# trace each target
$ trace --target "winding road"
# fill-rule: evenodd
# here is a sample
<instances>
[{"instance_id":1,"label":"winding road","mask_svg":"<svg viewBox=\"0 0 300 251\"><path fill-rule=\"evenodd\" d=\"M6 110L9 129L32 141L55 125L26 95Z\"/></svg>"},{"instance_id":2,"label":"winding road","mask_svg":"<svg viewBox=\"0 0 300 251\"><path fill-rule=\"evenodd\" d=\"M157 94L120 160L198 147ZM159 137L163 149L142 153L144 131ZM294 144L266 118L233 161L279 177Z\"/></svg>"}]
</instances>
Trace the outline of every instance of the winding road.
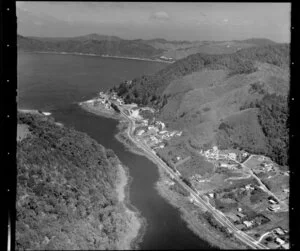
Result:
<instances>
[{"instance_id":1,"label":"winding road","mask_svg":"<svg viewBox=\"0 0 300 251\"><path fill-rule=\"evenodd\" d=\"M209 202L205 200L201 197L191 188L181 180L171 168L155 154L155 152L144 143L134 138L133 134L132 134L135 128L135 122L130 117L125 114L123 107L120 107L116 102L115 104L120 110L121 115L129 122L129 126L127 131L127 135L130 140L135 143L137 147L141 148L153 161L161 166L172 177L185 189L192 195L193 195L195 200L195 204L204 208L211 213L220 224L224 226L238 239L250 247L254 249L269 249L269 248L261 244L256 240L250 236L236 228L226 217L223 213L211 206Z\"/></svg>"}]
</instances>

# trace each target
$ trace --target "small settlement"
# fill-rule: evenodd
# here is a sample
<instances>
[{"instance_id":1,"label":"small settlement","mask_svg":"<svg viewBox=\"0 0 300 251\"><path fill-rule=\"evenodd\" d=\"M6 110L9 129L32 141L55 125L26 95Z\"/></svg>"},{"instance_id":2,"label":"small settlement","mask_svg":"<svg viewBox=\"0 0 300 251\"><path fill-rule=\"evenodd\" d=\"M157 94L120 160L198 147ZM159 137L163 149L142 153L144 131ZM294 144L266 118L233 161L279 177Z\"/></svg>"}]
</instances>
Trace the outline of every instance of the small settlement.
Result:
<instances>
[{"instance_id":1,"label":"small settlement","mask_svg":"<svg viewBox=\"0 0 300 251\"><path fill-rule=\"evenodd\" d=\"M274 248L289 249L289 243L288 220L282 220L282 216L278 216L279 211L283 215L287 214L287 207L282 208L282 205L288 205L289 188L288 185L289 171L281 172L278 165L265 156L257 155L253 155L243 150L230 149L220 150L217 146L213 146L211 149L201 150L197 153L199 157L211 163L212 170L207 170L202 174L192 171L199 167L190 168L193 174L188 177L182 172L187 169L186 164L191 162L197 163L198 159L183 152L176 154L173 158L173 167L169 165L174 171L175 176L183 178L192 189L200 196L208 201L211 205L224 214L235 226L238 229L257 239L257 236L262 236L259 241L268 248ZM144 107L138 107L137 104L126 104L116 93L112 92L108 94L100 92L98 97L87 102L99 103L107 109L118 109L117 106L122 107L123 112L134 122L134 129L133 134L137 140L150 147L155 154L165 150L168 141L174 138L182 136L183 131L169 130L164 122L156 120L155 117L148 119L142 115L144 111L155 113L154 108ZM165 184L169 186L174 186L175 182L166 180ZM189 196L189 201L194 204L196 199L192 196ZM262 184L268 184L269 194L266 188ZM131 85L131 80L126 82ZM274 193L276 196L269 196ZM280 198L279 202L276 198Z\"/></svg>"}]
</instances>

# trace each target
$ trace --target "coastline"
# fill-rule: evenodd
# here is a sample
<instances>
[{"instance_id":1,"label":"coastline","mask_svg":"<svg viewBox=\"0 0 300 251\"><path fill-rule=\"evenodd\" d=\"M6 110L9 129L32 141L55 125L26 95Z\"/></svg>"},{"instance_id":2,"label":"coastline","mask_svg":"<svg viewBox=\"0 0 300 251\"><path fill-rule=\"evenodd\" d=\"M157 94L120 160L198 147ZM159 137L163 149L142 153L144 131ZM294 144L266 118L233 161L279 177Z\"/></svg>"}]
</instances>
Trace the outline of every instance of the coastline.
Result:
<instances>
[{"instance_id":1,"label":"coastline","mask_svg":"<svg viewBox=\"0 0 300 251\"><path fill-rule=\"evenodd\" d=\"M238 242L238 239L234 242L230 239L225 238L222 234L213 229L207 222L199 222L198 216L194 213L190 214L189 207L190 202L189 202L187 197L183 197L174 192L170 189L164 184L163 179L171 180L170 179L163 169L153 159L138 148L134 145L132 146L133 143L127 138L124 132L126 128L122 127L124 128L119 128L119 133L115 137L131 152L135 154L141 155L147 158L151 161L157 166L159 174L159 178L155 184L155 188L160 196L164 198L167 202L177 209L179 210L180 215L181 219L185 222L188 228L201 239L207 242L213 248L220 249L247 249L248 247L243 244ZM206 212L202 209L197 208L197 211L203 213ZM122 138L118 136L122 134Z\"/></svg>"},{"instance_id":2,"label":"coastline","mask_svg":"<svg viewBox=\"0 0 300 251\"><path fill-rule=\"evenodd\" d=\"M118 176L115 189L117 193L119 201L123 206L125 213L124 219L126 220L126 228L124 232L122 232L120 239L116 246L117 250L125 250L138 249L138 245L142 240L147 224L146 219L142 217L139 211L130 203L129 190L132 179L132 177L130 176L128 168L125 166L118 160ZM102 116L107 118L116 119L120 121L120 117L114 111L110 111L105 109L100 109L96 105L96 107L92 106L84 102L78 104L84 110L99 116Z\"/></svg>"},{"instance_id":3,"label":"coastline","mask_svg":"<svg viewBox=\"0 0 300 251\"><path fill-rule=\"evenodd\" d=\"M245 249L247 248L243 243L239 243L236 239L234 242L229 238L226 238L219 232L214 229L201 217L199 219L199 212L206 212L200 208L194 209L192 213L190 212L190 208L194 206L189 202L187 197L184 197L171 190L163 181L165 179L169 180L168 176L162 168L149 156L142 151L137 147L131 141L127 136L125 132L127 129L127 121L122 120L120 116L107 115L107 112L91 109L91 107L86 105L83 109L84 109L100 116L105 116L111 118L118 119L119 121L118 127L119 131L115 136L118 141L125 145L126 149L131 152L136 154L141 155L147 158L151 161L157 166L159 173L159 178L155 185L156 190L158 191L159 195L163 197L166 201L179 210L180 216L185 222L188 228L200 238L209 243L213 248L230 249Z\"/></svg>"},{"instance_id":4,"label":"coastline","mask_svg":"<svg viewBox=\"0 0 300 251\"><path fill-rule=\"evenodd\" d=\"M42 115L46 116L50 116L52 114L49 112L44 112L39 110L29 109L18 109L17 108L18 112L28 113Z\"/></svg>"},{"instance_id":5,"label":"coastline","mask_svg":"<svg viewBox=\"0 0 300 251\"><path fill-rule=\"evenodd\" d=\"M88 53L70 52L63 52L49 51L51 52L45 51L24 51L22 52L32 53L51 54L68 55L72 55L91 56L95 56L105 58L109 58L126 59L133 60L146 61L164 63L171 64L175 62L176 61L170 61L172 62L156 59L143 58L135 57L117 56L99 55L100 54Z\"/></svg>"},{"instance_id":6,"label":"coastline","mask_svg":"<svg viewBox=\"0 0 300 251\"><path fill-rule=\"evenodd\" d=\"M82 108L82 109L86 111L94 114L100 116L117 120L120 120L120 116L115 112L111 110L112 111L110 111L106 109L102 109L100 106L101 105L96 106L92 106L85 102L81 102L77 104Z\"/></svg>"},{"instance_id":7,"label":"coastline","mask_svg":"<svg viewBox=\"0 0 300 251\"><path fill-rule=\"evenodd\" d=\"M125 209L125 216L123 217L127 219L127 227L125 231L121 237L117 245L117 250L127 250L138 249L138 245L142 240L145 230L146 226L146 220L141 216L139 211L132 205L131 206L129 195L129 190L130 184L132 180L131 175L130 177L128 168L121 164L118 164L118 178L116 186L116 190L118 197L119 202L123 204Z\"/></svg>"},{"instance_id":8,"label":"coastline","mask_svg":"<svg viewBox=\"0 0 300 251\"><path fill-rule=\"evenodd\" d=\"M190 202L187 197L180 196L180 195L169 188L167 184L163 180L163 179L171 181L161 168L158 168L159 174L159 179L156 183L155 188L161 196L167 200L171 205L179 210L180 216L190 230L195 234L201 239L207 242L212 248L217 249L248 249L248 247L243 244L235 240L234 242L230 239L225 237L219 232L215 230L203 219L199 218L199 213L204 213L207 211L202 208L196 207L192 204Z\"/></svg>"}]
</instances>

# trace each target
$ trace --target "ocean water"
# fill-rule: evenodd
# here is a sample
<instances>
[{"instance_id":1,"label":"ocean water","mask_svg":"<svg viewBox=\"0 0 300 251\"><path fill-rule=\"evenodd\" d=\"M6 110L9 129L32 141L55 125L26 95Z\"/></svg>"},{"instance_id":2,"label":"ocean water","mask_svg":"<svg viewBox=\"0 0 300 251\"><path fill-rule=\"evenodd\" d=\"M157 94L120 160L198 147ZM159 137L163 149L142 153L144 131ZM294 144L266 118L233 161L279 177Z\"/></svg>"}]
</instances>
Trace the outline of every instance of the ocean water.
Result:
<instances>
[{"instance_id":1,"label":"ocean water","mask_svg":"<svg viewBox=\"0 0 300 251\"><path fill-rule=\"evenodd\" d=\"M210 249L209 244L198 237L188 228L180 216L179 211L166 202L158 193L154 186L159 177L157 167L145 157L131 153L114 137L117 132L117 121L94 115L81 109L76 103L93 97L100 91L104 91L124 80L128 80L143 74L151 74L169 65L160 63L143 61L71 55L32 54L24 53L18 55L18 107L25 109L38 109L51 112L57 121L86 133L107 148L113 149L123 164L128 167L132 180L129 193L131 203L147 221L147 227L142 241L139 245L141 249L165 250L170 249Z\"/></svg>"}]
</instances>

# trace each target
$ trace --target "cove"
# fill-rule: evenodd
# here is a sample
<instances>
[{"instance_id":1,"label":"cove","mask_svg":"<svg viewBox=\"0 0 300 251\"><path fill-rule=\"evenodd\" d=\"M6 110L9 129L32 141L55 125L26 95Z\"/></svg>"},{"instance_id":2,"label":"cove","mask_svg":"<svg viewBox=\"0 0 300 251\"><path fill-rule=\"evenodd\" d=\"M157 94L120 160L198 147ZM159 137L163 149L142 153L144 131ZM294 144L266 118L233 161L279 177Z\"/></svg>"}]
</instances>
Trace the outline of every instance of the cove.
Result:
<instances>
[{"instance_id":1,"label":"cove","mask_svg":"<svg viewBox=\"0 0 300 251\"><path fill-rule=\"evenodd\" d=\"M178 210L167 203L158 193L154 186L159 178L159 174L156 165L145 157L129 152L122 143L119 142L114 136L118 131L117 127L118 121L98 116L85 111L75 104L66 108L52 111L52 114L57 121L63 123L64 125L86 133L104 146L113 150L117 155L123 164L129 168L129 172L132 179L130 186L129 195L131 204L137 209L146 220L147 224L143 239L139 246L142 249L210 249L209 243L203 241L187 228L186 224L181 218Z\"/></svg>"},{"instance_id":2,"label":"cove","mask_svg":"<svg viewBox=\"0 0 300 251\"><path fill-rule=\"evenodd\" d=\"M72 55L62 55L18 53L18 109L38 109L51 112L55 119L67 126L86 133L105 147L113 150L124 165L128 167L132 179L129 189L130 202L148 222L142 241L139 246L142 249L210 249L209 244L198 237L187 227L185 222L181 219L179 211L173 207L162 197L157 192L155 185L159 178L158 167L145 157L130 152L115 137L118 121L98 116L82 110L76 103L93 97L100 91L105 91L124 80L129 80L144 74L151 74L167 65L153 62Z\"/></svg>"}]
</instances>

